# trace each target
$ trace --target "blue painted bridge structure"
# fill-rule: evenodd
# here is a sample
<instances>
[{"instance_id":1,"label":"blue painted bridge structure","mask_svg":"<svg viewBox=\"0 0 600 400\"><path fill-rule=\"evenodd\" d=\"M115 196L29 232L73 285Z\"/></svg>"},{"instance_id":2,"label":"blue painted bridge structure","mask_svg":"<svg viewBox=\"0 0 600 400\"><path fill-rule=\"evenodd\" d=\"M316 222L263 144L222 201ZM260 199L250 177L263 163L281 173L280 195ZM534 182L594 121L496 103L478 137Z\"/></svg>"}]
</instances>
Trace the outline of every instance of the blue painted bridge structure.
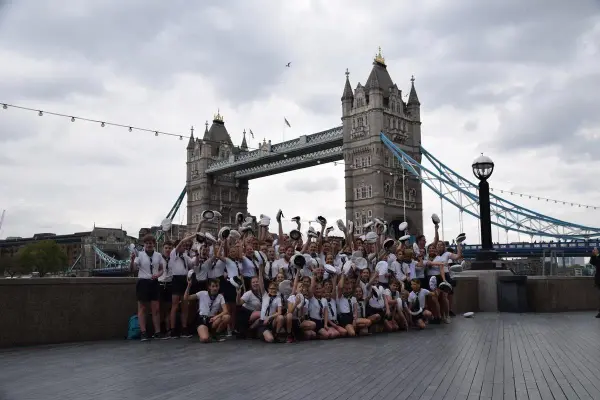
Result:
<instances>
[{"instance_id":1,"label":"blue painted bridge structure","mask_svg":"<svg viewBox=\"0 0 600 400\"><path fill-rule=\"evenodd\" d=\"M500 256L507 257L536 257L549 256L553 253L560 257L589 257L594 248L600 248L600 240L596 239L595 240L566 242L519 243L499 244L494 244L494 249L498 252ZM469 259L475 258L476 253L481 249L481 245L463 245L463 252L464 258ZM455 249L455 245L451 246Z\"/></svg>"}]
</instances>

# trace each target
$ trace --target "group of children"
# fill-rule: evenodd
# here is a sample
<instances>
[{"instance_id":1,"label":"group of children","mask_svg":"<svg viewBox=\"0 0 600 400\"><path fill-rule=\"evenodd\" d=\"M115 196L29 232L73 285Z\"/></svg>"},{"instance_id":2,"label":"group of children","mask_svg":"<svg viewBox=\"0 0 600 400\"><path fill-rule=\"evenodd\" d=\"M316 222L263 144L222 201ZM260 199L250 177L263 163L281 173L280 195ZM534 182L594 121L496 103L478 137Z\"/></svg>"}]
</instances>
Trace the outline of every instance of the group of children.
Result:
<instances>
[{"instance_id":1,"label":"group of children","mask_svg":"<svg viewBox=\"0 0 600 400\"><path fill-rule=\"evenodd\" d=\"M240 338L257 338L269 342L326 339L407 330L411 327L423 329L430 323L450 323L452 294L455 285L450 276L449 264L462 258L461 245L457 245L456 254L446 249L446 245L439 240L436 219L434 241L427 247L424 235L417 236L413 246L408 243L409 236L404 236L398 241L386 237L386 222L376 219L368 225L370 232L355 238L352 221L337 223L345 238L329 237L325 218L319 217L320 233L310 227L304 238L300 233L299 217L295 219L298 227L287 234L283 234L280 210L276 217L279 227L278 240L267 230L271 220L263 215L258 225L240 215L238 230L223 226L215 236L208 232L202 233L202 224L211 219L208 211L195 233L174 244L168 241L164 244L162 255L154 251L156 243L153 236L144 237L144 250L132 255L132 268L138 269L138 315L143 341L151 338L146 332L145 316L150 303L155 340L180 336L189 338L195 330L201 342L220 341L233 334ZM195 301L198 309L195 318L188 318L188 310ZM180 311L181 329L174 329ZM167 329L161 332L161 319ZM194 328L188 330L188 319Z\"/></svg>"}]
</instances>

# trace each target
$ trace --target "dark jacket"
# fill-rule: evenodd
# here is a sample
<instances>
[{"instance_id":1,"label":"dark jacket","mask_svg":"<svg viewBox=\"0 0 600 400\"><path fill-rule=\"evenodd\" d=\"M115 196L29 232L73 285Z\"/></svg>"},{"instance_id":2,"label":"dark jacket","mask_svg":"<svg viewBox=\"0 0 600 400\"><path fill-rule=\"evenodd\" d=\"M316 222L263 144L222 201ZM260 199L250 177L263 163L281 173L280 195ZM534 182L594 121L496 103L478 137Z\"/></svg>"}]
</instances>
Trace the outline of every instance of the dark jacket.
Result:
<instances>
[{"instance_id":1,"label":"dark jacket","mask_svg":"<svg viewBox=\"0 0 600 400\"><path fill-rule=\"evenodd\" d=\"M590 259L590 264L594 266L596 271L595 272L595 284L599 286L600 286L600 256L592 255Z\"/></svg>"}]
</instances>

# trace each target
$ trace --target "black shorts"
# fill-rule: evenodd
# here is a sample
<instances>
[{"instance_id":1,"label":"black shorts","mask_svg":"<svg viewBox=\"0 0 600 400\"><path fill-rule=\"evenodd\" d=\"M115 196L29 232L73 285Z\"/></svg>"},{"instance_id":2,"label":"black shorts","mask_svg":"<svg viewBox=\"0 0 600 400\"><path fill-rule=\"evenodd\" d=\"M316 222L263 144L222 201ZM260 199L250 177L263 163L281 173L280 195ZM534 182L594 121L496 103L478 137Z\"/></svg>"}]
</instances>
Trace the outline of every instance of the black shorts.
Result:
<instances>
[{"instance_id":1,"label":"black shorts","mask_svg":"<svg viewBox=\"0 0 600 400\"><path fill-rule=\"evenodd\" d=\"M136 296L138 301L144 303L155 301L159 301L160 291L159 283L157 280L149 279L139 279L136 284Z\"/></svg>"},{"instance_id":2,"label":"black shorts","mask_svg":"<svg viewBox=\"0 0 600 400\"><path fill-rule=\"evenodd\" d=\"M423 313L423 312L420 313L416 315L412 315L411 313L411 318L413 323L415 324L420 320L422 320L424 322L426 322L426 319Z\"/></svg>"},{"instance_id":3,"label":"black shorts","mask_svg":"<svg viewBox=\"0 0 600 400\"><path fill-rule=\"evenodd\" d=\"M324 321L321 319L316 319L310 318L310 320L314 322L316 324L315 331L316 332L324 328Z\"/></svg>"},{"instance_id":4,"label":"black shorts","mask_svg":"<svg viewBox=\"0 0 600 400\"><path fill-rule=\"evenodd\" d=\"M424 289L430 290L429 281L429 277L425 278L419 278L420 282L421 289L422 288L426 288ZM412 291L412 288L409 290Z\"/></svg>"},{"instance_id":5,"label":"black shorts","mask_svg":"<svg viewBox=\"0 0 600 400\"><path fill-rule=\"evenodd\" d=\"M380 315L381 320L383 320L385 317L385 309L383 308L374 308L367 304L366 311L367 318L371 316L376 314Z\"/></svg>"},{"instance_id":6,"label":"black shorts","mask_svg":"<svg viewBox=\"0 0 600 400\"><path fill-rule=\"evenodd\" d=\"M220 282L219 293L222 294L226 303L236 303L237 293L236 288L226 279L222 276L218 278Z\"/></svg>"},{"instance_id":7,"label":"black shorts","mask_svg":"<svg viewBox=\"0 0 600 400\"><path fill-rule=\"evenodd\" d=\"M292 321L292 335L297 339L302 339L303 337L303 331L300 326L301 322L299 319L295 318Z\"/></svg>"},{"instance_id":8,"label":"black shorts","mask_svg":"<svg viewBox=\"0 0 600 400\"><path fill-rule=\"evenodd\" d=\"M159 282L160 288L160 299L161 303L171 303L172 301L172 283L170 282Z\"/></svg>"},{"instance_id":9,"label":"black shorts","mask_svg":"<svg viewBox=\"0 0 600 400\"><path fill-rule=\"evenodd\" d=\"M212 325L210 321L210 320L212 317L200 315L198 315L197 318L196 324L198 327L201 326L206 326L210 332L211 329L212 331Z\"/></svg>"},{"instance_id":10,"label":"black shorts","mask_svg":"<svg viewBox=\"0 0 600 400\"><path fill-rule=\"evenodd\" d=\"M193 294L198 293L198 292L207 290L208 286L207 284L207 280L197 280L195 274L193 274L192 277L192 283L190 287L190 292L188 293Z\"/></svg>"},{"instance_id":11,"label":"black shorts","mask_svg":"<svg viewBox=\"0 0 600 400\"><path fill-rule=\"evenodd\" d=\"M263 339L263 333L266 331L270 331L274 336L276 333L273 325L274 321L273 319L266 325L264 325L264 321L260 320L256 330L258 339Z\"/></svg>"},{"instance_id":12,"label":"black shorts","mask_svg":"<svg viewBox=\"0 0 600 400\"><path fill-rule=\"evenodd\" d=\"M187 275L174 275L172 278L172 295L177 296L183 296L187 287ZM196 293L198 292L194 292L192 293Z\"/></svg>"},{"instance_id":13,"label":"black shorts","mask_svg":"<svg viewBox=\"0 0 600 400\"><path fill-rule=\"evenodd\" d=\"M343 327L347 326L348 325L352 325L353 321L354 321L353 314L351 313L340 313L338 316L339 325Z\"/></svg>"}]
</instances>

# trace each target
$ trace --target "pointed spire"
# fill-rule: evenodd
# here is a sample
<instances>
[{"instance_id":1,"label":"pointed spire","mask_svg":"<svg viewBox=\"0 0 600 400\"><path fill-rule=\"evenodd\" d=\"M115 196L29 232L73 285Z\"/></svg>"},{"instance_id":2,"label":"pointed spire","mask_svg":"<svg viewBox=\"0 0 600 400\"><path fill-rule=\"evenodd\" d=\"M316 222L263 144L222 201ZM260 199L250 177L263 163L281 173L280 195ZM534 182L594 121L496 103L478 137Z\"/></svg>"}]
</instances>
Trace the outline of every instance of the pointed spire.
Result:
<instances>
[{"instance_id":1,"label":"pointed spire","mask_svg":"<svg viewBox=\"0 0 600 400\"><path fill-rule=\"evenodd\" d=\"M386 66L385 59L382 55L381 48L382 47L378 47L378 53L375 57L373 62L381 65L385 67Z\"/></svg>"},{"instance_id":2,"label":"pointed spire","mask_svg":"<svg viewBox=\"0 0 600 400\"><path fill-rule=\"evenodd\" d=\"M414 84L415 79L413 74L411 78L411 89L408 100L407 105L415 105L420 106L420 104L416 91Z\"/></svg>"},{"instance_id":3,"label":"pointed spire","mask_svg":"<svg viewBox=\"0 0 600 400\"><path fill-rule=\"evenodd\" d=\"M191 132L187 147L187 150L189 150L193 149L194 145L194 127L192 126L190 130Z\"/></svg>"},{"instance_id":4,"label":"pointed spire","mask_svg":"<svg viewBox=\"0 0 600 400\"><path fill-rule=\"evenodd\" d=\"M353 100L354 98L352 89L349 80L349 72L347 68L345 74L346 76L346 80L343 95L341 99L342 101L347 100Z\"/></svg>"},{"instance_id":5,"label":"pointed spire","mask_svg":"<svg viewBox=\"0 0 600 400\"><path fill-rule=\"evenodd\" d=\"M246 151L248 150L248 147L246 137L246 132L244 128L243 134L243 138L240 149Z\"/></svg>"}]
</instances>

